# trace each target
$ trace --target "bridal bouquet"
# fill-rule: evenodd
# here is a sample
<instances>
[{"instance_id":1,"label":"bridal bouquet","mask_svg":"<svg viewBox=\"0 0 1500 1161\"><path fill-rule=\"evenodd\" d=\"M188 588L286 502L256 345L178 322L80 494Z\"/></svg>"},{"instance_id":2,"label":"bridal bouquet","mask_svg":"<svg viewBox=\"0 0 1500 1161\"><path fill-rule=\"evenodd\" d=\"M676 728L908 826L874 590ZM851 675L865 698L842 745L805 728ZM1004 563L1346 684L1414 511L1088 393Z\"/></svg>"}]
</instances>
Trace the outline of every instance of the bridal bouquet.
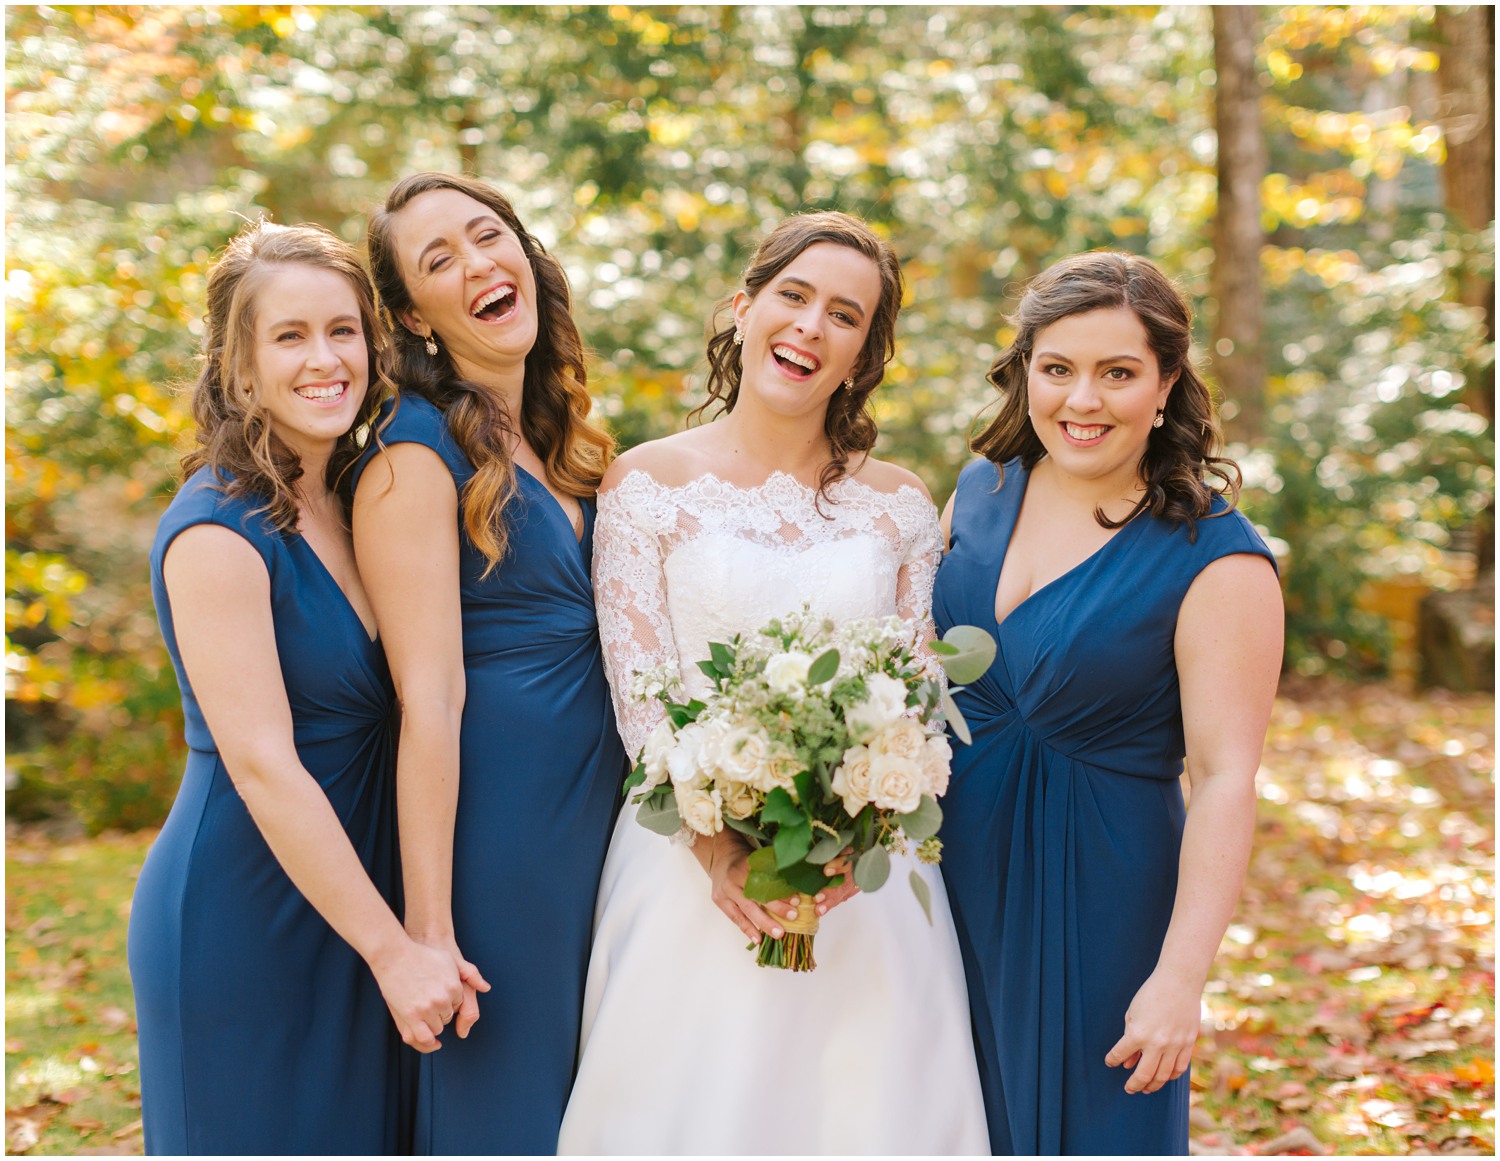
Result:
<instances>
[{"instance_id":1,"label":"bridal bouquet","mask_svg":"<svg viewBox=\"0 0 1500 1161\"><path fill-rule=\"evenodd\" d=\"M890 854L912 842L921 861L939 862L941 811L937 801L948 786L951 752L942 723L967 742L969 733L941 680L923 671L910 627L896 617L839 623L804 611L723 643L710 643L710 658L697 663L715 687L707 701L681 699L679 675L664 668L635 675L633 696L661 700L668 714L648 739L626 784L642 825L659 834L713 835L727 826L747 836L754 849L744 894L760 903L796 895L799 914L780 939L762 936L756 958L761 965L808 971L816 967L811 950L818 920L811 895L844 879L824 875L824 865L843 855L861 891L879 890L890 874ZM958 625L930 646L953 680L974 680L988 668L996 647L988 632ZM929 887L914 869L908 881L931 921Z\"/></svg>"}]
</instances>

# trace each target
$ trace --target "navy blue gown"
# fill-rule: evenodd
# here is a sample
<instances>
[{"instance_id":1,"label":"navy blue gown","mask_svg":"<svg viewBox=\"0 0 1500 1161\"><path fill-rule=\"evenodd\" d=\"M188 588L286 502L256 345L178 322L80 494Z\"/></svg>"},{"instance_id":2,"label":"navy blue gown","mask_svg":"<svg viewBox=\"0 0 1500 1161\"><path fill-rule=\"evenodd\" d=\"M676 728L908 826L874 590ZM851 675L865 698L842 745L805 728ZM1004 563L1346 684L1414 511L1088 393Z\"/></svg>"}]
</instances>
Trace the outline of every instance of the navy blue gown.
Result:
<instances>
[{"instance_id":1,"label":"navy blue gown","mask_svg":"<svg viewBox=\"0 0 1500 1161\"><path fill-rule=\"evenodd\" d=\"M319 558L299 533L280 534L252 501L229 498L213 486L211 472L202 468L187 481L159 523L151 558L153 600L181 690L189 755L177 798L140 874L129 921L128 958L136 998L145 1143L151 1154L383 1154L404 1148L399 1035L367 965L302 896L273 855L225 770L181 662L161 565L177 534L196 524L219 524L244 537L260 554L268 570L276 642L299 758L324 790L369 876L388 901L398 904L391 683L384 656Z\"/></svg>"},{"instance_id":2,"label":"navy blue gown","mask_svg":"<svg viewBox=\"0 0 1500 1161\"><path fill-rule=\"evenodd\" d=\"M1218 557L1234 554L1272 555L1239 512L1197 521L1195 544L1185 527L1143 515L1129 522L1089 559L1031 595L996 625L995 590L1030 476L1018 460L1007 463L998 493L996 465L982 460L965 468L956 487L950 544L933 591L938 630L965 622L995 633L999 655L987 674L955 697L973 733L972 746L955 745L952 780L944 804L944 875L964 959L992 1145L995 1155L1186 1154L1188 1142L1189 1077L1186 1073L1154 1094L1124 1092L1131 1069L1106 1067L1104 1057L1124 1032L1124 1013L1155 967L1173 907L1185 810L1179 782L1185 752L1174 638L1180 604L1198 572Z\"/></svg>"},{"instance_id":3,"label":"navy blue gown","mask_svg":"<svg viewBox=\"0 0 1500 1161\"><path fill-rule=\"evenodd\" d=\"M583 501L585 528L581 543L563 509L542 483L517 467L518 493L508 510L509 554L485 577L486 561L463 532L462 488L475 471L451 436L443 413L422 397L407 394L380 437L385 444L418 443L438 452L459 490L460 590L466 692L460 743L460 776L454 837L452 914L458 948L492 986L479 1000L481 1018L465 1040L445 1033L441 1050L420 1059L414 1148L421 1154L553 1154L575 1067L595 895L628 764L614 722L598 634L590 573L595 505Z\"/></svg>"}]
</instances>

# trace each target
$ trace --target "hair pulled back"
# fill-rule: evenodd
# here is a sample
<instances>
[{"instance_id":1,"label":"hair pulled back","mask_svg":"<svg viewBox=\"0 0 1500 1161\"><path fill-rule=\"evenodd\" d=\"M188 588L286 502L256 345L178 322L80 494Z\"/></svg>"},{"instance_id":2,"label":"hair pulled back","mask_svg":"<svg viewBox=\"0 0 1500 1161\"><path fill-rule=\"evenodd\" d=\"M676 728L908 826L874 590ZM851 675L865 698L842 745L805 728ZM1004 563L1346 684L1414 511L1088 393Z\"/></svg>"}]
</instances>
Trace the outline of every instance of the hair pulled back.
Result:
<instances>
[{"instance_id":1,"label":"hair pulled back","mask_svg":"<svg viewBox=\"0 0 1500 1161\"><path fill-rule=\"evenodd\" d=\"M1065 257L1031 280L1011 321L1017 331L1014 341L996 359L986 377L1002 395L998 416L971 443L972 450L1000 466L1016 456L1029 471L1046 452L1030 420L1027 384L1031 353L1038 332L1064 318L1101 309L1128 308L1140 320L1164 381L1174 381L1163 408L1163 426L1152 429L1137 471L1146 492L1126 516L1113 522L1097 509L1094 517L1105 528L1119 528L1142 511L1188 526L1192 536L1194 520L1209 517L1214 494L1223 496L1230 511L1236 505L1242 480L1236 463L1217 454L1222 443L1212 395L1191 361L1191 312L1180 292L1149 259L1116 251L1097 251ZM1210 487L1206 477L1216 477L1222 487Z\"/></svg>"},{"instance_id":2,"label":"hair pulled back","mask_svg":"<svg viewBox=\"0 0 1500 1161\"><path fill-rule=\"evenodd\" d=\"M345 277L358 302L368 361L369 386L351 431L339 437L325 470L325 482L344 502L346 519L351 498L344 480L383 400L392 389L384 368L389 345L376 311L372 285L355 249L330 232L314 225L281 226L261 220L235 236L213 265L207 281L201 371L191 391L191 410L195 425L195 445L180 458L184 478L203 466L215 471L226 494L259 498L274 525L283 532L295 530L299 519L295 485L304 472L299 455L277 435L255 389L255 328L262 305L257 294L270 272L297 266L328 270Z\"/></svg>"},{"instance_id":3,"label":"hair pulled back","mask_svg":"<svg viewBox=\"0 0 1500 1161\"><path fill-rule=\"evenodd\" d=\"M835 210L791 215L780 222L759 244L742 276L744 289L752 298L812 244L827 242L847 247L874 261L879 271L881 291L861 352L852 373L853 386L836 390L829 400L825 418L825 435L830 444L831 460L820 472L819 495L825 497L829 486L845 475L851 454L869 452L876 442L877 428L868 401L882 380L895 349L895 327L904 287L900 264L892 248L859 218ZM717 402L720 406L715 414L732 411L737 399L743 371L741 347L733 341L736 329L732 315L729 324L714 331L707 342L708 363L707 398L689 417L699 417ZM732 305L732 296L719 303L714 312L715 323Z\"/></svg>"},{"instance_id":4,"label":"hair pulled back","mask_svg":"<svg viewBox=\"0 0 1500 1161\"><path fill-rule=\"evenodd\" d=\"M402 315L414 308L395 247L394 217L421 194L450 188L488 206L516 235L533 272L537 289L537 336L525 362L519 430L545 465L549 482L564 493L580 499L593 497L614 450L613 438L588 419L592 403L587 391L583 343L571 313L571 294L562 265L525 229L510 202L491 185L471 177L424 171L399 180L368 223L367 244L377 293L393 334L393 374L401 390L421 396L443 411L451 434L476 471L463 489L464 530L492 569L506 556L510 529L503 513L516 494L515 468L510 451L517 421L491 390L462 377L441 340L437 355L428 355L422 338L401 323Z\"/></svg>"}]
</instances>

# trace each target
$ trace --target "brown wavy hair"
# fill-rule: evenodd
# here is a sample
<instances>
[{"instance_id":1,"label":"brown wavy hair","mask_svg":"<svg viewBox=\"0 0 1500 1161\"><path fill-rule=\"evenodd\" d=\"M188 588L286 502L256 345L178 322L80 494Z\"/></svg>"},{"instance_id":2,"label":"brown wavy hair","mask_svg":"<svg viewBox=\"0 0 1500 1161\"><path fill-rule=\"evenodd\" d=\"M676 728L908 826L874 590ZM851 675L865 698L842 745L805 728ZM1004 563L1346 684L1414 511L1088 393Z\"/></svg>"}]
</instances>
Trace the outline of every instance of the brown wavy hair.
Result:
<instances>
[{"instance_id":1,"label":"brown wavy hair","mask_svg":"<svg viewBox=\"0 0 1500 1161\"><path fill-rule=\"evenodd\" d=\"M1046 452L1030 420L1027 387L1030 358L1037 332L1064 318L1101 309L1129 308L1141 322L1164 380L1175 379L1163 409L1163 426L1152 429L1137 471L1146 493L1125 517L1113 522L1096 508L1095 519L1105 528L1119 528L1141 512L1188 525L1190 537L1195 537L1194 520L1210 516L1213 496L1222 495L1230 511L1237 503L1242 477L1235 462L1218 454L1222 443L1213 397L1191 361L1191 311L1181 293L1153 263L1140 256L1114 251L1097 251L1065 257L1036 277L1028 286L1011 321L1018 331L1014 340L997 358L986 376L1002 396L996 419L970 443L972 450L1000 466L1017 456L1029 471ZM1208 477L1217 478L1220 487L1210 487Z\"/></svg>"},{"instance_id":2,"label":"brown wavy hair","mask_svg":"<svg viewBox=\"0 0 1500 1161\"><path fill-rule=\"evenodd\" d=\"M375 415L392 388L385 368L389 350L388 336L377 314L371 281L355 249L324 228L313 225L280 226L261 219L233 238L214 264L206 284L207 307L201 351L202 369L191 390L191 410L195 425L195 445L180 458L184 478L206 466L220 477L219 487L229 495L258 498L278 531L295 531L299 520L295 485L304 473L299 455L278 437L255 391L254 353L259 291L269 273L297 265L333 271L347 280L358 303L368 359L368 390L352 428L338 440L326 468L325 482L342 500L347 523L352 496L347 475L370 436Z\"/></svg>"},{"instance_id":3,"label":"brown wavy hair","mask_svg":"<svg viewBox=\"0 0 1500 1161\"><path fill-rule=\"evenodd\" d=\"M588 418L591 409L582 339L571 314L571 294L563 267L524 227L510 202L492 186L472 177L425 171L399 180L369 222L366 242L381 307L393 333L394 376L401 389L422 397L444 412L449 431L476 471L462 491L466 535L487 560L486 574L504 558L510 539L504 512L518 490L510 448L515 421L492 391L461 376L439 334L439 354L428 355L422 338L399 322L413 306L395 247L393 218L417 197L436 190L453 189L491 208L517 236L537 282L537 337L525 360L520 431L545 465L550 483L577 499L593 498L614 451L613 437Z\"/></svg>"},{"instance_id":4,"label":"brown wavy hair","mask_svg":"<svg viewBox=\"0 0 1500 1161\"><path fill-rule=\"evenodd\" d=\"M870 452L876 441L877 429L868 401L878 386L895 351L895 328L905 287L899 261L891 247L860 219L836 210L791 215L779 223L759 244L742 276L744 289L752 298L808 247L824 241L847 247L874 261L880 273L881 294L852 377L853 387L839 389L830 397L825 417L825 432L832 454L819 479L819 498L826 498L828 487L845 475L850 454ZM731 313L729 325L713 331L707 342L708 375L706 400L689 414L690 420L703 416L716 402L720 405L714 416L734 410L743 371L741 347L733 341L737 330ZM732 295L716 306L711 328L732 305Z\"/></svg>"}]
</instances>

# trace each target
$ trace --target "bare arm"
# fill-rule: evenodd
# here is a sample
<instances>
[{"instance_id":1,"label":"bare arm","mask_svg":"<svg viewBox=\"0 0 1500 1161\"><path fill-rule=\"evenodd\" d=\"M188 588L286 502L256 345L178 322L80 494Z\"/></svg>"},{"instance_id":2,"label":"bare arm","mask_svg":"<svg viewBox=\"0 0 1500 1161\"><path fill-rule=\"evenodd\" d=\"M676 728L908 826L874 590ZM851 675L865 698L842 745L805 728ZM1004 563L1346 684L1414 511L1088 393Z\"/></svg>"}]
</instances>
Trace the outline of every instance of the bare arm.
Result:
<instances>
[{"instance_id":1,"label":"bare arm","mask_svg":"<svg viewBox=\"0 0 1500 1161\"><path fill-rule=\"evenodd\" d=\"M358 484L354 506L354 543L357 562L374 610L401 709L401 730L397 764L397 794L407 930L419 942L449 950L470 988L455 1027L464 1037L479 1014L472 990L489 988L457 949L452 922L453 837L459 784L459 746L465 691L462 644L456 486L437 453L420 444L400 443L371 458Z\"/></svg>"},{"instance_id":2,"label":"bare arm","mask_svg":"<svg viewBox=\"0 0 1500 1161\"><path fill-rule=\"evenodd\" d=\"M270 849L299 891L340 936L370 965L404 1040L424 1052L438 1048L437 1035L463 998L459 976L447 958L411 941L367 874L324 792L303 766L294 745L293 724L277 652L267 569L259 554L242 536L216 525L193 525L174 538L162 566L182 661L228 773Z\"/></svg>"},{"instance_id":3,"label":"bare arm","mask_svg":"<svg viewBox=\"0 0 1500 1161\"><path fill-rule=\"evenodd\" d=\"M1280 590L1272 567L1263 558L1241 553L1216 560L1200 573L1182 603L1174 642L1180 684L1191 794L1180 854L1178 884L1171 919L1156 968L1137 993L1127 1013L1125 1034L1106 1057L1107 1064L1134 1067L1126 1090L1153 1092L1187 1070L1198 1031L1201 990L1240 894L1249 859L1255 816L1255 782L1281 665L1284 616Z\"/></svg>"}]
</instances>

